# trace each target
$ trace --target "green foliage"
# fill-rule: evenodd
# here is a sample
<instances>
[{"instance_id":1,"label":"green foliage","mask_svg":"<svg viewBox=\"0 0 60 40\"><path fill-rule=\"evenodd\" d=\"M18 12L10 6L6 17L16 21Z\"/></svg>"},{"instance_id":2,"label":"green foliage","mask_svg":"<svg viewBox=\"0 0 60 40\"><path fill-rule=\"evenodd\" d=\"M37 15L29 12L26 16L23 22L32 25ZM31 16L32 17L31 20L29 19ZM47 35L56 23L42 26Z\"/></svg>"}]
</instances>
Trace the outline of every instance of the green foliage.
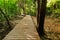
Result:
<instances>
[{"instance_id":1,"label":"green foliage","mask_svg":"<svg viewBox=\"0 0 60 40\"><path fill-rule=\"evenodd\" d=\"M19 15L18 12L22 14L23 13L23 7L24 7L25 11L26 14L28 14L28 15L33 15L33 16L36 16L36 12L37 12L37 6L36 6L37 5L35 0L0 0L0 8L2 8L4 12L4 11L8 18L12 18L12 17L15 17L16 15ZM46 15L51 16L52 15L56 16L57 13L59 15L59 9L60 9L60 0L47 0L47 12ZM54 6L56 4L57 7L56 9L54 9ZM3 19L3 16L0 15L0 18ZM18 5L18 4L20 4ZM56 12L56 11L58 11ZM20 6L19 6L20 5Z\"/></svg>"},{"instance_id":2,"label":"green foliage","mask_svg":"<svg viewBox=\"0 0 60 40\"><path fill-rule=\"evenodd\" d=\"M36 8L37 10L36 5L36 1L32 0L0 0L0 8L2 8L2 9L8 18L10 19L16 16L17 15L19 15L18 12L22 14L23 12L23 6L24 8L26 11L25 10L26 14L35 16L36 14ZM4 15L3 16L1 12L0 19L0 21L4 21L5 20ZM19 5L20 5L20 6L19 7Z\"/></svg>"},{"instance_id":3,"label":"green foliage","mask_svg":"<svg viewBox=\"0 0 60 40\"><path fill-rule=\"evenodd\" d=\"M53 17L58 18L60 18L60 9L57 9L53 11Z\"/></svg>"},{"instance_id":4,"label":"green foliage","mask_svg":"<svg viewBox=\"0 0 60 40\"><path fill-rule=\"evenodd\" d=\"M60 0L51 0L47 2L47 11L46 15L48 15L56 18L60 18L60 11L59 13L60 9Z\"/></svg>"},{"instance_id":5,"label":"green foliage","mask_svg":"<svg viewBox=\"0 0 60 40\"><path fill-rule=\"evenodd\" d=\"M2 8L8 18L11 18L16 15L17 11L17 7L16 3L17 5L17 0L0 0L0 8Z\"/></svg>"},{"instance_id":6,"label":"green foliage","mask_svg":"<svg viewBox=\"0 0 60 40\"><path fill-rule=\"evenodd\" d=\"M47 7L46 11L47 9L46 14L46 16L51 16L52 12L51 8L49 7Z\"/></svg>"},{"instance_id":7,"label":"green foliage","mask_svg":"<svg viewBox=\"0 0 60 40\"><path fill-rule=\"evenodd\" d=\"M37 10L36 5L36 1L34 4L34 0L30 0L26 1L26 10L27 14L29 14L33 16L37 15L36 14L36 8Z\"/></svg>"}]
</instances>

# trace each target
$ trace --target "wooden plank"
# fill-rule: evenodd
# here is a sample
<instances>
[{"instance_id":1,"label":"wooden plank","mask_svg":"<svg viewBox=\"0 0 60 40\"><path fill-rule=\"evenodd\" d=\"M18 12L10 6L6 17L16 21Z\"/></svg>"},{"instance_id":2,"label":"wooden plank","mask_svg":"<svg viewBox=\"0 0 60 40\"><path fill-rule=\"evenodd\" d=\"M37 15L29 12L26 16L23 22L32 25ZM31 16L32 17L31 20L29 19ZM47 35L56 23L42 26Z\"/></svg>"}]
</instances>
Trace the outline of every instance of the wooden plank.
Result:
<instances>
[{"instance_id":1,"label":"wooden plank","mask_svg":"<svg viewBox=\"0 0 60 40\"><path fill-rule=\"evenodd\" d=\"M40 39L37 32L35 27L31 18L32 17L28 15L25 17L20 21L19 22L15 27L3 40L40 40Z\"/></svg>"}]
</instances>

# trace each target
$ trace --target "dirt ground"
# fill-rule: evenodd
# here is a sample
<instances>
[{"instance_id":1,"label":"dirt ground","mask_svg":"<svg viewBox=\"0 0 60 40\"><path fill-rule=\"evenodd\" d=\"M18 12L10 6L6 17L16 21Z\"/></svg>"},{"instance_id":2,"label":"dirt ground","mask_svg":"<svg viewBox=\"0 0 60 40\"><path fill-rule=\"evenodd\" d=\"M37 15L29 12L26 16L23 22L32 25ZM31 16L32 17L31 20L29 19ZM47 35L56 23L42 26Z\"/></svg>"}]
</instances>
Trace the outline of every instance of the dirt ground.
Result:
<instances>
[{"instance_id":1,"label":"dirt ground","mask_svg":"<svg viewBox=\"0 0 60 40\"><path fill-rule=\"evenodd\" d=\"M48 39L49 38L52 40L60 40L60 19L47 17L45 19L44 29ZM35 25L37 25L36 17L32 16L32 17L34 21Z\"/></svg>"}]
</instances>

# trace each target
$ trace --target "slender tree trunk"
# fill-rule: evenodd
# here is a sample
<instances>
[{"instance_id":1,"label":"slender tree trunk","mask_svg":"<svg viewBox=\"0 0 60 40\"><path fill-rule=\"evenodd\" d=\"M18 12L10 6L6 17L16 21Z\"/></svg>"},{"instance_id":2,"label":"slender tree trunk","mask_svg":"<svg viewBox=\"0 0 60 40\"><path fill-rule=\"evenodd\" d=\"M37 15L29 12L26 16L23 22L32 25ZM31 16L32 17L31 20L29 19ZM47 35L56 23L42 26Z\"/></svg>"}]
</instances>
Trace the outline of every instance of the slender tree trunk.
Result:
<instances>
[{"instance_id":1,"label":"slender tree trunk","mask_svg":"<svg viewBox=\"0 0 60 40\"><path fill-rule=\"evenodd\" d=\"M47 0L42 0L41 9L40 8L39 3L41 2L38 0L38 6L39 6L38 13L39 17L38 21L39 19L38 23L39 21L38 26L38 30L39 36L44 36L45 32L44 34L44 22L46 10L46 4Z\"/></svg>"},{"instance_id":2,"label":"slender tree trunk","mask_svg":"<svg viewBox=\"0 0 60 40\"><path fill-rule=\"evenodd\" d=\"M25 8L24 4L25 6L25 0L23 2L23 11L25 17L26 15Z\"/></svg>"},{"instance_id":3,"label":"slender tree trunk","mask_svg":"<svg viewBox=\"0 0 60 40\"><path fill-rule=\"evenodd\" d=\"M25 8L24 4L25 6L25 0L18 0L19 2L18 1L18 6L22 8L23 9L23 13L25 17L26 15Z\"/></svg>"},{"instance_id":4,"label":"slender tree trunk","mask_svg":"<svg viewBox=\"0 0 60 40\"><path fill-rule=\"evenodd\" d=\"M26 16L25 9L24 5L23 7L23 12L24 16Z\"/></svg>"},{"instance_id":5,"label":"slender tree trunk","mask_svg":"<svg viewBox=\"0 0 60 40\"><path fill-rule=\"evenodd\" d=\"M37 27L39 24L39 18L40 14L39 16L40 12L40 0L37 1L38 5L38 9L37 18Z\"/></svg>"},{"instance_id":6,"label":"slender tree trunk","mask_svg":"<svg viewBox=\"0 0 60 40\"><path fill-rule=\"evenodd\" d=\"M57 8L57 4L55 3L53 7L54 7L55 10Z\"/></svg>"},{"instance_id":7,"label":"slender tree trunk","mask_svg":"<svg viewBox=\"0 0 60 40\"><path fill-rule=\"evenodd\" d=\"M20 0L18 0L18 8L20 9L17 9L19 15L21 15L20 8Z\"/></svg>"}]
</instances>

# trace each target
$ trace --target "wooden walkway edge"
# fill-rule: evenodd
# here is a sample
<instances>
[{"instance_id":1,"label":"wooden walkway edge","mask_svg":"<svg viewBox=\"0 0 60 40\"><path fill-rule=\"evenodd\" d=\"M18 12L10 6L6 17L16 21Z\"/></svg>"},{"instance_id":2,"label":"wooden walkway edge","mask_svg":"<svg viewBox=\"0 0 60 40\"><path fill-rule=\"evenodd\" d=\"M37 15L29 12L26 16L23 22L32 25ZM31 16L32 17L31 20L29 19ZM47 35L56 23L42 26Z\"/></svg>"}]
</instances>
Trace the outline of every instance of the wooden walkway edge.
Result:
<instances>
[{"instance_id":1,"label":"wooden walkway edge","mask_svg":"<svg viewBox=\"0 0 60 40\"><path fill-rule=\"evenodd\" d=\"M2 40L40 40L40 39L37 32L32 20L30 15L28 15L22 19L15 27L9 34L8 32L8 35Z\"/></svg>"}]
</instances>

